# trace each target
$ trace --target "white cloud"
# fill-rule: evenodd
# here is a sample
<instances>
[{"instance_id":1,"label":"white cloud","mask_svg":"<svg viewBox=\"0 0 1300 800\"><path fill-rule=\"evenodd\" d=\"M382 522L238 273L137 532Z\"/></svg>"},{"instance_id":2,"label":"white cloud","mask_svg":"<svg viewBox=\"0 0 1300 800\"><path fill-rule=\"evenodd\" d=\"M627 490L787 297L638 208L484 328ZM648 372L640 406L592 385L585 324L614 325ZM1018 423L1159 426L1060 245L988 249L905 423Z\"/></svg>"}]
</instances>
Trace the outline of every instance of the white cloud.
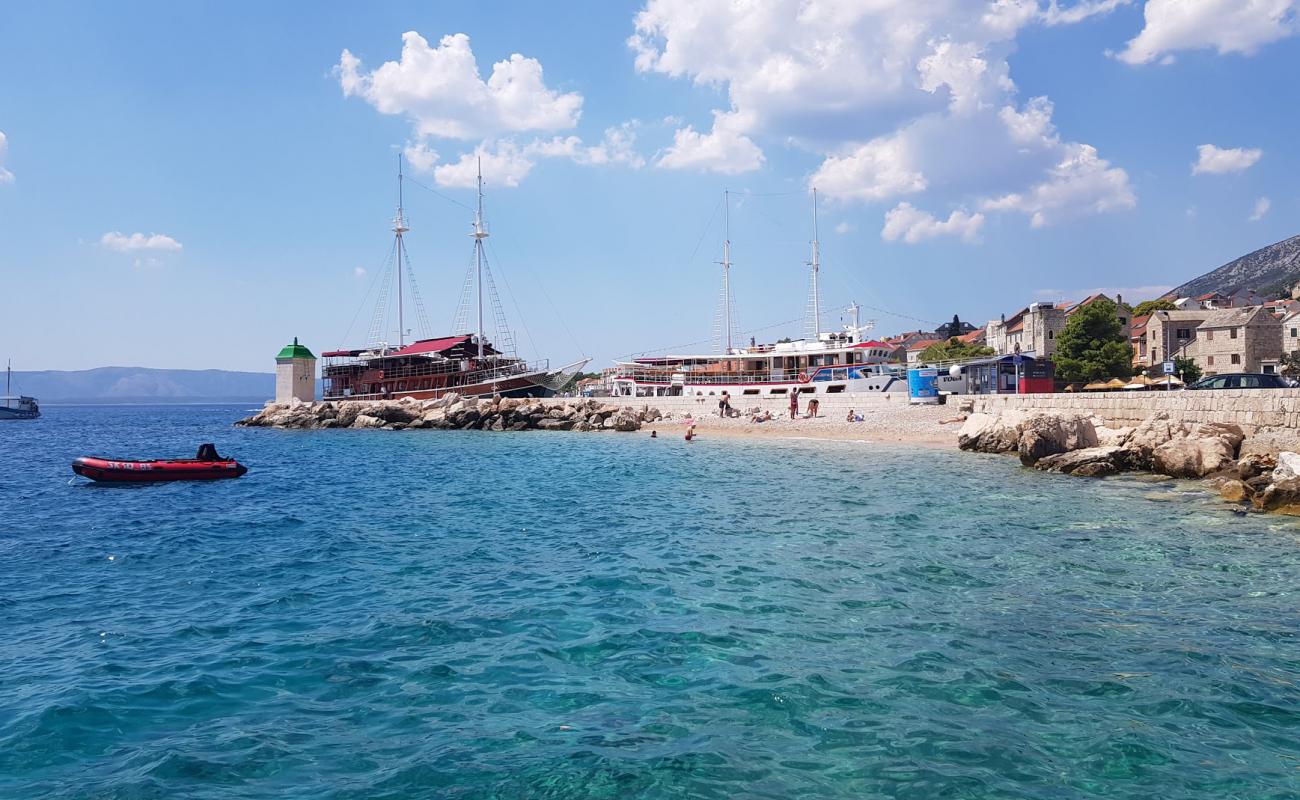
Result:
<instances>
[{"instance_id":1,"label":"white cloud","mask_svg":"<svg viewBox=\"0 0 1300 800\"><path fill-rule=\"evenodd\" d=\"M929 213L913 207L910 203L902 202L886 214L881 236L886 242L901 240L913 244L941 236L959 236L964 242L972 243L979 241L979 232L985 220L984 215L979 213L971 214L955 209L946 221L940 221Z\"/></svg>"},{"instance_id":2,"label":"white cloud","mask_svg":"<svg viewBox=\"0 0 1300 800\"><path fill-rule=\"evenodd\" d=\"M638 71L686 79L727 96L707 134L690 125L679 129L672 149L657 163L736 172L760 168L769 140L814 153L824 159L807 181L834 199L879 202L925 193L943 193L945 202L1029 192L1053 176L1053 170L1087 145L1063 139L1052 124L1052 103L1043 97L1021 105L1008 60L1020 31L1030 25L1070 25L1126 5L1128 0L1084 0L1066 5L1055 0L935 0L929 3L912 0L768 0L762 3L727 0L645 0L629 41ZM1132 198L1123 169L1109 174L1125 181L1121 193ZM1091 203L1087 209L1128 207L1124 203Z\"/></svg>"},{"instance_id":3,"label":"white cloud","mask_svg":"<svg viewBox=\"0 0 1300 800\"><path fill-rule=\"evenodd\" d=\"M1087 213L1102 213L1114 210L1132 208L1137 204L1129 185L1127 173L1122 169L1110 166L1109 162L1098 157L1096 149L1089 145L1070 144L1066 157L1051 170L1047 179L1024 193L1013 193L985 201L981 207L988 211L1017 211L1030 215L1031 227L1043 227L1063 219Z\"/></svg>"},{"instance_id":4,"label":"white cloud","mask_svg":"<svg viewBox=\"0 0 1300 800\"><path fill-rule=\"evenodd\" d=\"M712 131L703 134L690 125L675 131L673 145L655 162L658 166L671 169L692 169L729 174L737 174L755 170L761 167L765 159L760 149L749 137L739 133L736 114L715 111Z\"/></svg>"},{"instance_id":5,"label":"white cloud","mask_svg":"<svg viewBox=\"0 0 1300 800\"><path fill-rule=\"evenodd\" d=\"M561 130L576 127L584 100L580 94L556 92L545 85L541 63L517 53L493 65L491 76L483 81L467 35L460 33L443 37L435 48L417 32L409 31L402 35L403 45L400 60L386 62L371 72L363 72L360 60L345 48L335 71L345 96L360 96L384 114L404 114L413 120L418 136L466 140L532 130Z\"/></svg>"},{"instance_id":6,"label":"white cloud","mask_svg":"<svg viewBox=\"0 0 1300 800\"><path fill-rule=\"evenodd\" d=\"M1162 63L1170 63L1174 51L1213 48L1220 54L1233 53L1251 55L1264 45L1294 34L1297 28L1296 12L1298 0L1147 0L1144 10L1145 24L1141 31L1117 57L1130 64L1145 64L1158 60Z\"/></svg>"},{"instance_id":7,"label":"white cloud","mask_svg":"<svg viewBox=\"0 0 1300 800\"><path fill-rule=\"evenodd\" d=\"M487 180L495 186L515 187L531 172L536 162L535 158L510 140L503 140L492 144L486 142L480 145L472 152L463 154L456 162L438 165L433 169L435 180L440 186L456 188L471 188L476 186L478 169L480 165Z\"/></svg>"},{"instance_id":8,"label":"white cloud","mask_svg":"<svg viewBox=\"0 0 1300 800\"><path fill-rule=\"evenodd\" d=\"M1271 202L1269 198L1265 197L1261 197L1256 200L1253 212L1249 218L1250 221L1259 221L1268 213L1271 207Z\"/></svg>"},{"instance_id":9,"label":"white cloud","mask_svg":"<svg viewBox=\"0 0 1300 800\"><path fill-rule=\"evenodd\" d=\"M4 164L7 153L7 136L0 130L0 185L14 182L13 173L4 168Z\"/></svg>"},{"instance_id":10,"label":"white cloud","mask_svg":"<svg viewBox=\"0 0 1300 800\"><path fill-rule=\"evenodd\" d=\"M364 278L367 274L367 270L363 267L356 267L353 272L354 278L359 280Z\"/></svg>"},{"instance_id":11,"label":"white cloud","mask_svg":"<svg viewBox=\"0 0 1300 800\"><path fill-rule=\"evenodd\" d=\"M443 186L473 186L479 157L483 159L484 175L499 186L515 186L532 171L539 159L564 157L584 165L620 165L639 169L645 160L635 149L637 121L606 129L600 144L586 145L575 135L520 142L520 134L570 130L579 124L584 98L577 92L564 93L546 86L540 61L516 53L494 64L488 80L483 80L466 34L444 35L435 48L416 31L404 33L400 60L386 62L370 72L363 69L360 59L345 49L334 72L346 97L360 97L382 113L403 115L411 120L412 134L403 151L414 170L432 174ZM474 150L444 163L434 140L479 141Z\"/></svg>"},{"instance_id":12,"label":"white cloud","mask_svg":"<svg viewBox=\"0 0 1300 800\"><path fill-rule=\"evenodd\" d=\"M834 226L834 232L839 235L845 235L854 231L858 227L854 224L846 221L843 221Z\"/></svg>"},{"instance_id":13,"label":"white cloud","mask_svg":"<svg viewBox=\"0 0 1300 800\"><path fill-rule=\"evenodd\" d=\"M1219 148L1212 144L1198 145L1198 160L1192 167L1192 174L1224 174L1244 171L1257 162L1262 156L1262 150L1257 148Z\"/></svg>"},{"instance_id":14,"label":"white cloud","mask_svg":"<svg viewBox=\"0 0 1300 800\"><path fill-rule=\"evenodd\" d=\"M414 168L432 173L438 185L453 188L471 188L475 186L480 162L485 180L496 186L515 187L527 177L541 159L554 158L567 159L582 165L620 165L635 169L644 166L644 158L635 150L637 121L606 129L600 144L588 146L577 136L555 137L548 139L538 139L522 144L508 138L480 143L472 152L462 154L455 162L437 163L437 153L408 144L406 152Z\"/></svg>"},{"instance_id":15,"label":"white cloud","mask_svg":"<svg viewBox=\"0 0 1300 800\"><path fill-rule=\"evenodd\" d=\"M904 135L897 134L872 140L842 155L827 157L810 179L810 184L832 196L865 200L882 200L906 194L922 192L927 188L926 178L915 166L915 155L909 150L909 142Z\"/></svg>"},{"instance_id":16,"label":"white cloud","mask_svg":"<svg viewBox=\"0 0 1300 800\"><path fill-rule=\"evenodd\" d=\"M182 250L182 244L170 236L159 234L152 234L146 235L138 232L128 235L113 231L103 235L100 240L100 244L105 248L116 252L131 253L150 251L155 252L173 252Z\"/></svg>"}]
</instances>

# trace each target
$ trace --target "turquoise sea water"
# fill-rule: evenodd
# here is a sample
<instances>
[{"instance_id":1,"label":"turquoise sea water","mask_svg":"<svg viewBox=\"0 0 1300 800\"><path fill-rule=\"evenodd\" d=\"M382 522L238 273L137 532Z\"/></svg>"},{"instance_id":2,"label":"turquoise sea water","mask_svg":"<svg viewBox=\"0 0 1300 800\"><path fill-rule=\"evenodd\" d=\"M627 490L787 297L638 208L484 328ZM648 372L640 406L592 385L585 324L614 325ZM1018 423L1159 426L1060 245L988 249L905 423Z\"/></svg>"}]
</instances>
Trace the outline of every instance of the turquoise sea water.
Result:
<instances>
[{"instance_id":1,"label":"turquoise sea water","mask_svg":"<svg viewBox=\"0 0 1300 800\"><path fill-rule=\"evenodd\" d=\"M1292 798L1300 796L1300 531L1287 519L1233 516L1184 485L1074 479L1022 471L1013 459L862 444L718 441L608 434L241 430L228 425L248 409L236 407L47 408L43 420L0 427L0 798L107 798ZM246 478L218 483L111 488L68 479L74 455L184 454L211 440L252 467Z\"/></svg>"}]
</instances>

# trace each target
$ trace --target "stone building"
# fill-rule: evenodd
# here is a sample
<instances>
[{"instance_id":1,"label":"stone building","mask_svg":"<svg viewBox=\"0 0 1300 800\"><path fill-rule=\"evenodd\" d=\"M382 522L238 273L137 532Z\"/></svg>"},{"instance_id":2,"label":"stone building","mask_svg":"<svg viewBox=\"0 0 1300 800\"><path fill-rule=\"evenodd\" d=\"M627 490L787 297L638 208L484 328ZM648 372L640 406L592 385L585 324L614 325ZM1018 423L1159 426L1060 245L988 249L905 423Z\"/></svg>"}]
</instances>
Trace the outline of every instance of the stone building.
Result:
<instances>
[{"instance_id":1,"label":"stone building","mask_svg":"<svg viewBox=\"0 0 1300 800\"><path fill-rule=\"evenodd\" d=\"M1135 370L1144 371L1152 365L1149 359L1149 342L1147 338L1147 327L1150 315L1132 318L1129 338L1133 353L1132 363Z\"/></svg>"},{"instance_id":2,"label":"stone building","mask_svg":"<svg viewBox=\"0 0 1300 800\"><path fill-rule=\"evenodd\" d=\"M1300 310L1286 312L1281 317L1282 328L1281 333L1281 351L1283 355L1300 351Z\"/></svg>"},{"instance_id":3,"label":"stone building","mask_svg":"<svg viewBox=\"0 0 1300 800\"><path fill-rule=\"evenodd\" d=\"M1283 322L1260 305L1246 307L1212 310L1197 328L1196 342L1192 350L1192 356L1205 375L1236 372L1276 372L1282 352Z\"/></svg>"},{"instance_id":4,"label":"stone building","mask_svg":"<svg viewBox=\"0 0 1300 800\"><path fill-rule=\"evenodd\" d=\"M1190 310L1154 311L1146 322L1148 364L1153 367L1160 365L1163 361L1178 357L1193 357L1192 349L1196 340L1198 326L1208 318L1214 311L1203 309L1188 309Z\"/></svg>"},{"instance_id":5,"label":"stone building","mask_svg":"<svg viewBox=\"0 0 1300 800\"><path fill-rule=\"evenodd\" d=\"M1077 303L1071 304L1034 303L1008 317L992 320L986 326L987 345L993 348L999 356L1016 352L1031 353L1040 358L1050 358L1056 353L1056 339L1064 328L1070 316L1099 299L1111 300L1103 294L1094 294ZM1122 297L1116 297L1117 316L1125 337L1130 337L1131 323L1128 310L1122 305Z\"/></svg>"}]
</instances>

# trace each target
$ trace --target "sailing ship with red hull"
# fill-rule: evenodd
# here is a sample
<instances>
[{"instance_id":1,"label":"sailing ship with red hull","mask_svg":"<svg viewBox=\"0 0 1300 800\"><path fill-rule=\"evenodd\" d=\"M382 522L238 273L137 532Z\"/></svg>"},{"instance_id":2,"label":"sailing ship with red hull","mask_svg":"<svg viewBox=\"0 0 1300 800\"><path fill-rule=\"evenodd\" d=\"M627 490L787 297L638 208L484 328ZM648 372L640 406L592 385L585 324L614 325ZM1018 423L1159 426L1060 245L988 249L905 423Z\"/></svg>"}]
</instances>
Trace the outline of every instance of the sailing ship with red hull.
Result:
<instances>
[{"instance_id":1,"label":"sailing ship with red hull","mask_svg":"<svg viewBox=\"0 0 1300 800\"><path fill-rule=\"evenodd\" d=\"M542 397L553 395L589 362L587 358L554 370L546 359L527 361L514 354L513 335L507 327L483 245L489 234L484 222L481 168L478 178L478 203L473 223L474 257L467 274L453 327L455 335L421 338L407 343L404 272L422 329L428 326L407 256L403 235L408 232L402 197L402 174L399 161L398 209L392 228L395 235L393 269L383 274L384 281L371 326L369 346L323 352L322 382L324 400L404 398L433 399L453 391L462 396ZM396 277L397 345L382 341L388 310L387 290ZM495 345L485 334L484 308L485 298L495 315ZM469 330L471 304L476 309L474 330Z\"/></svg>"}]
</instances>

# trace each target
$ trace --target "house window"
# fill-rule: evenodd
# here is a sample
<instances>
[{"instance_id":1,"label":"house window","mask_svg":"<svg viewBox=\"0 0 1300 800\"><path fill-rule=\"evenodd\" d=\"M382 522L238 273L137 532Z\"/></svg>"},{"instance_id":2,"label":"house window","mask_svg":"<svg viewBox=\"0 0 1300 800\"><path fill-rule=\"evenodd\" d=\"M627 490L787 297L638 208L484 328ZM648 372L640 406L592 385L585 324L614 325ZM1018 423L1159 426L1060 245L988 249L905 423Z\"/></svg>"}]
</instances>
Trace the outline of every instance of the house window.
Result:
<instances>
[{"instance_id":1,"label":"house window","mask_svg":"<svg viewBox=\"0 0 1300 800\"><path fill-rule=\"evenodd\" d=\"M1213 341L1213 331L1208 329L1205 333L1205 339L1208 341Z\"/></svg>"},{"instance_id":2,"label":"house window","mask_svg":"<svg viewBox=\"0 0 1300 800\"><path fill-rule=\"evenodd\" d=\"M1127 318L1123 317L1119 317L1119 323L1122 325L1126 325L1128 322Z\"/></svg>"},{"instance_id":3,"label":"house window","mask_svg":"<svg viewBox=\"0 0 1300 800\"><path fill-rule=\"evenodd\" d=\"M1054 331L1049 330L1048 333L1048 339L1054 339Z\"/></svg>"},{"instance_id":4,"label":"house window","mask_svg":"<svg viewBox=\"0 0 1300 800\"><path fill-rule=\"evenodd\" d=\"M1191 333L1190 329L1185 328L1183 329L1176 329L1176 338L1181 339L1191 339Z\"/></svg>"},{"instance_id":5,"label":"house window","mask_svg":"<svg viewBox=\"0 0 1300 800\"><path fill-rule=\"evenodd\" d=\"M1240 354L1233 353L1235 354L1231 354L1230 360L1232 364L1236 365L1241 363L1240 358Z\"/></svg>"},{"instance_id":6,"label":"house window","mask_svg":"<svg viewBox=\"0 0 1300 800\"><path fill-rule=\"evenodd\" d=\"M1211 355L1206 357L1207 366L1214 366L1214 356Z\"/></svg>"},{"instance_id":7,"label":"house window","mask_svg":"<svg viewBox=\"0 0 1300 800\"><path fill-rule=\"evenodd\" d=\"M1297 338L1298 333L1298 329L1294 327L1290 329L1290 334L1291 338Z\"/></svg>"},{"instance_id":8,"label":"house window","mask_svg":"<svg viewBox=\"0 0 1300 800\"><path fill-rule=\"evenodd\" d=\"M1238 328L1232 328L1229 330L1230 338L1233 339L1238 339Z\"/></svg>"}]
</instances>

